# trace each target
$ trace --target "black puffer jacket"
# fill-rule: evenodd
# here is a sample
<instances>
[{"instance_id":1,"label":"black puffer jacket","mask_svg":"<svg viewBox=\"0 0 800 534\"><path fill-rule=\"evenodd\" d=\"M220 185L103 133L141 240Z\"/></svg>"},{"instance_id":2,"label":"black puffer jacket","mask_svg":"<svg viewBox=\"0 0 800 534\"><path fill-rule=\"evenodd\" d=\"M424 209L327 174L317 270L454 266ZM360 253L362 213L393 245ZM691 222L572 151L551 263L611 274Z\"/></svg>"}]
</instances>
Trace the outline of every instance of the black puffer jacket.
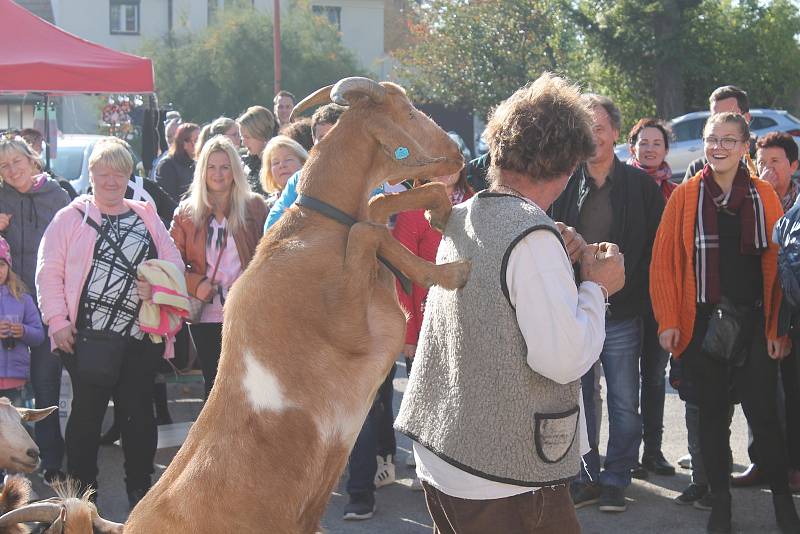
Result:
<instances>
[{"instance_id":1,"label":"black puffer jacket","mask_svg":"<svg viewBox=\"0 0 800 534\"><path fill-rule=\"evenodd\" d=\"M643 315L651 307L649 295L649 269L654 238L664 209L664 198L653 179L642 171L621 162L615 157L611 178L611 201L613 213L610 235L611 242L617 244L624 255L626 281L624 288L610 298L609 317L613 319L626 319ZM585 182L583 170L580 166L570 178L564 191L552 206L549 213L552 219L574 227L578 227L580 210L588 192L589 185Z\"/></svg>"},{"instance_id":2,"label":"black puffer jacket","mask_svg":"<svg viewBox=\"0 0 800 534\"><path fill-rule=\"evenodd\" d=\"M167 156L159 163L155 173L156 177L156 181L170 196L175 202L179 202L188 189L192 182L194 173L195 163L187 157L175 155L177 156Z\"/></svg>"}]
</instances>

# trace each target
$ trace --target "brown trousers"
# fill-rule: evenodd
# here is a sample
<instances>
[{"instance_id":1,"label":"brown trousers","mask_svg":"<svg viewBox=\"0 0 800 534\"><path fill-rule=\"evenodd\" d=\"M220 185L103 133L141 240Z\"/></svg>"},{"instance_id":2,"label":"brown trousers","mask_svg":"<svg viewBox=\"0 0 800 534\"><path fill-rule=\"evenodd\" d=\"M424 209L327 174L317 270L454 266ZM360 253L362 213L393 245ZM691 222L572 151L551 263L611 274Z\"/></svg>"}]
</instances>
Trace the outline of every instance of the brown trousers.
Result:
<instances>
[{"instance_id":1,"label":"brown trousers","mask_svg":"<svg viewBox=\"0 0 800 534\"><path fill-rule=\"evenodd\" d=\"M429 512L434 522L433 534L485 534L491 532L509 534L581 534L581 529L567 485L541 488L534 492L528 492L507 498L488 500L473 500L451 497L425 482L422 482Z\"/></svg>"}]
</instances>

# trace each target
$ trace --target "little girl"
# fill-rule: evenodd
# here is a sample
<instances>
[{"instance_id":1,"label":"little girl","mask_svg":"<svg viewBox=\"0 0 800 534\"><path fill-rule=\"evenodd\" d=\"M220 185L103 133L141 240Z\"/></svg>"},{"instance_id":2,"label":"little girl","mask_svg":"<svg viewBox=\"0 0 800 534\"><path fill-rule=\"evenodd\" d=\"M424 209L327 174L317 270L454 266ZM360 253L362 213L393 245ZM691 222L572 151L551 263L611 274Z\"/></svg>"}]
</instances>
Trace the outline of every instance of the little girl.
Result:
<instances>
[{"instance_id":1,"label":"little girl","mask_svg":"<svg viewBox=\"0 0 800 534\"><path fill-rule=\"evenodd\" d=\"M44 332L39 313L30 294L17 274L12 271L10 248L6 240L0 237L0 397L8 397L14 405L19 402L22 390L28 380L30 369L30 346L36 346L44 342Z\"/></svg>"}]
</instances>

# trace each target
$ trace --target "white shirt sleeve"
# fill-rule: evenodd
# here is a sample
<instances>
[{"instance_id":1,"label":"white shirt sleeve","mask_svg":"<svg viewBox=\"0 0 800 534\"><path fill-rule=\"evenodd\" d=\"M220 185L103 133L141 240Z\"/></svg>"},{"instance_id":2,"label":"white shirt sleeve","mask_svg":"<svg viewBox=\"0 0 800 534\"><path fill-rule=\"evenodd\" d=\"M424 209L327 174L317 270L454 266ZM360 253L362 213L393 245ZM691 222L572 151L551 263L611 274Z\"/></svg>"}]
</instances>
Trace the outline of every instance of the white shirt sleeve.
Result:
<instances>
[{"instance_id":1,"label":"white shirt sleeve","mask_svg":"<svg viewBox=\"0 0 800 534\"><path fill-rule=\"evenodd\" d=\"M510 300L515 309L519 327L527 345L527 363L534 371L558 383L565 384L582 377L598 359L605 339L605 312L604 297L599 285L592 282L584 282L577 289L574 279L574 273L563 247L555 235L548 231L534 231L519 242L511 252L506 271L506 277Z\"/></svg>"}]
</instances>

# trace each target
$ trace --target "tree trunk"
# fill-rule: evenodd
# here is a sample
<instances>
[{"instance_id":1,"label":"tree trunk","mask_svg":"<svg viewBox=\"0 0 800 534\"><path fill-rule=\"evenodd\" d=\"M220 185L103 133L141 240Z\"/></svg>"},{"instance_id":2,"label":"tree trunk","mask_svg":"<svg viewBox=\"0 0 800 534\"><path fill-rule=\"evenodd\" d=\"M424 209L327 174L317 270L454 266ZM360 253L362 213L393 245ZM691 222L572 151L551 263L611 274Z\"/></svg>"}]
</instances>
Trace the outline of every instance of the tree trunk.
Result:
<instances>
[{"instance_id":1,"label":"tree trunk","mask_svg":"<svg viewBox=\"0 0 800 534\"><path fill-rule=\"evenodd\" d=\"M683 6L679 0L661 0L662 10L655 15L654 25L655 35L655 63L654 76L656 103L656 113L659 118L668 119L683 114L685 110L684 93L684 78L680 59L683 24Z\"/></svg>"}]
</instances>

